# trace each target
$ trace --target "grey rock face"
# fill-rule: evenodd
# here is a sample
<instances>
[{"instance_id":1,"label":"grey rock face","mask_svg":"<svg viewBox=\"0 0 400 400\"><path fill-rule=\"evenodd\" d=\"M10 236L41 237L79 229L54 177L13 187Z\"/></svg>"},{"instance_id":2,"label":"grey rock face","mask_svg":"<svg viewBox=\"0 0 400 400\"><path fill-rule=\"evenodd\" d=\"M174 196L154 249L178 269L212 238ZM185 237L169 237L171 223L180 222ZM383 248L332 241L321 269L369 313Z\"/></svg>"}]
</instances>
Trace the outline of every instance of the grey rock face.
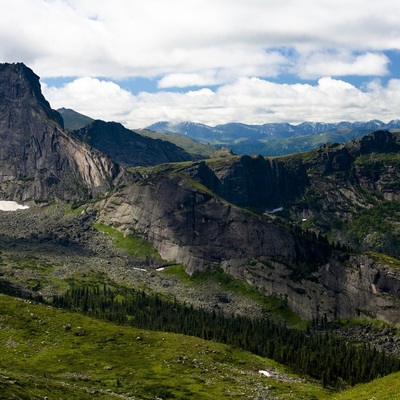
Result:
<instances>
[{"instance_id":1,"label":"grey rock face","mask_svg":"<svg viewBox=\"0 0 400 400\"><path fill-rule=\"evenodd\" d=\"M218 195L238 206L263 211L281 207L300 197L304 190L310 183L304 166L298 161L289 166L275 159L269 160L261 156L252 157L248 156L241 156L233 160L227 159L225 163L221 160L220 165L212 161L200 163L189 172L192 177L203 184Z\"/></svg>"},{"instance_id":2,"label":"grey rock face","mask_svg":"<svg viewBox=\"0 0 400 400\"><path fill-rule=\"evenodd\" d=\"M0 197L4 199L13 199L22 201L37 200L52 198L67 200L86 198L106 191L113 187L113 181L118 179L121 171L118 165L99 152L82 143L62 130L62 119L58 112L52 110L40 91L39 78L28 68L22 64L0 64L0 137L2 144L0 148Z\"/></svg>"},{"instance_id":3,"label":"grey rock face","mask_svg":"<svg viewBox=\"0 0 400 400\"><path fill-rule=\"evenodd\" d=\"M366 256L350 257L340 252L324 253L321 249L321 245L283 226L275 224L272 220L250 213L215 196L186 177L178 174L164 174L156 178L150 177L135 185L127 187L101 203L100 221L113 226L126 233L140 235L152 242L164 259L185 265L188 273L220 267L232 276L246 281L266 295L272 295L285 299L292 310L303 318L308 319L324 317L328 319L356 317L373 317L400 325L399 309L400 305L400 272L381 265ZM304 276L295 272L302 266L311 268Z\"/></svg>"},{"instance_id":4,"label":"grey rock face","mask_svg":"<svg viewBox=\"0 0 400 400\"><path fill-rule=\"evenodd\" d=\"M291 270L281 264L264 259L260 259L252 265L241 260L235 262L223 263L224 269L233 276L247 281L262 292L268 295L274 295L286 299L290 308L301 317L308 320L321 318L326 316L328 320L343 318L375 318L400 326L400 272L375 262L367 256L358 256L351 257L347 260L342 260L338 254L333 254L329 262L319 268L309 279L293 280L291 276Z\"/></svg>"},{"instance_id":5,"label":"grey rock face","mask_svg":"<svg viewBox=\"0 0 400 400\"><path fill-rule=\"evenodd\" d=\"M177 176L163 176L151 183L130 186L101 203L101 219L106 223L114 225L123 231L139 234L150 240L164 258L186 264L189 273L199 270L203 270L230 259L250 258L265 255L272 258L281 258L293 263L305 256L300 246L296 246L298 239L283 228L263 218L244 211L204 191L197 190L184 178Z\"/></svg>"}]
</instances>

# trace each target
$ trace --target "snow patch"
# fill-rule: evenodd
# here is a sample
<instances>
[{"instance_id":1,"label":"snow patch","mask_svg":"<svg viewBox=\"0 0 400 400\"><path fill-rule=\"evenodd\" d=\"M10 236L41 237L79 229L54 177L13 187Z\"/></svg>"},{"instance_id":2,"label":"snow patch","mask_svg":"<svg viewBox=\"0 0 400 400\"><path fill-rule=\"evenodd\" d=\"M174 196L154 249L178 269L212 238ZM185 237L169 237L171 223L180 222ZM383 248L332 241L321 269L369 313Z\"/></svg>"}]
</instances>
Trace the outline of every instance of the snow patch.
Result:
<instances>
[{"instance_id":1,"label":"snow patch","mask_svg":"<svg viewBox=\"0 0 400 400\"><path fill-rule=\"evenodd\" d=\"M18 204L17 202L13 201L6 201L0 200L0 211L14 211L24 209L28 209L29 207L29 206Z\"/></svg>"},{"instance_id":2,"label":"snow patch","mask_svg":"<svg viewBox=\"0 0 400 400\"><path fill-rule=\"evenodd\" d=\"M263 213L266 214L273 214L278 212L283 211L283 207L279 207L271 210L267 210Z\"/></svg>"},{"instance_id":3,"label":"snow patch","mask_svg":"<svg viewBox=\"0 0 400 400\"><path fill-rule=\"evenodd\" d=\"M259 373L264 376L269 377L271 377L271 373L265 370L259 370Z\"/></svg>"},{"instance_id":4,"label":"snow patch","mask_svg":"<svg viewBox=\"0 0 400 400\"><path fill-rule=\"evenodd\" d=\"M132 267L133 271L134 270L145 272L148 272L146 269L142 268Z\"/></svg>"}]
</instances>

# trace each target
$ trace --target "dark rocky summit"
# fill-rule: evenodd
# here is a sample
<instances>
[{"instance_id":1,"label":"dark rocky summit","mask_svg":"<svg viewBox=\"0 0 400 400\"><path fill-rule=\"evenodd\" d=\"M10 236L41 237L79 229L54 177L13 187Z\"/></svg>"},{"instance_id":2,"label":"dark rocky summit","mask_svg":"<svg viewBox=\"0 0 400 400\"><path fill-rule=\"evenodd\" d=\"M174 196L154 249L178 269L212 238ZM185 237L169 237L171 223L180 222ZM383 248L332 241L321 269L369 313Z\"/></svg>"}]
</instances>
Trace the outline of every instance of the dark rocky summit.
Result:
<instances>
[{"instance_id":1,"label":"dark rocky summit","mask_svg":"<svg viewBox=\"0 0 400 400\"><path fill-rule=\"evenodd\" d=\"M0 198L27 201L49 199L73 200L79 198L87 198L110 190L121 178L121 171L118 165L108 157L84 144L63 131L63 123L60 114L52 109L41 93L39 79L29 68L22 64L0 64L0 136L2 144L0 150Z\"/></svg>"},{"instance_id":2,"label":"dark rocky summit","mask_svg":"<svg viewBox=\"0 0 400 400\"><path fill-rule=\"evenodd\" d=\"M192 160L192 156L179 147L169 142L148 138L140 135L126 128L119 123L96 120L81 129L73 131L72 134L84 142L106 154L116 162L125 167L138 166L153 166L161 163L187 161Z\"/></svg>"},{"instance_id":3,"label":"dark rocky summit","mask_svg":"<svg viewBox=\"0 0 400 400\"><path fill-rule=\"evenodd\" d=\"M68 108L63 107L56 110L61 114L64 124L64 129L69 131L76 130L80 129L88 125L94 121L94 119Z\"/></svg>"}]
</instances>

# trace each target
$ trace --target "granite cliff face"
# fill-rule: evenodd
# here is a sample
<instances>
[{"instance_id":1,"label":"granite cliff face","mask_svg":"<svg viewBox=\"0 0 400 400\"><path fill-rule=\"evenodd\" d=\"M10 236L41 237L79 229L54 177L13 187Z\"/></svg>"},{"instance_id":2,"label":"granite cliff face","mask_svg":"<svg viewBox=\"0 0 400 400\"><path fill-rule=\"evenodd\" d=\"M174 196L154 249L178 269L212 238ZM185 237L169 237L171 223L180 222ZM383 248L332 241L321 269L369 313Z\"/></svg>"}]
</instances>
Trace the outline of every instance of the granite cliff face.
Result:
<instances>
[{"instance_id":1,"label":"granite cliff face","mask_svg":"<svg viewBox=\"0 0 400 400\"><path fill-rule=\"evenodd\" d=\"M190 168L188 172L191 177L204 185L219 196L236 205L261 212L274 210L292 202L299 197L310 184L306 169L302 163L296 161L288 165L277 159L267 159L261 156L252 157L248 156L242 156L223 159L205 161Z\"/></svg>"},{"instance_id":2,"label":"granite cliff face","mask_svg":"<svg viewBox=\"0 0 400 400\"><path fill-rule=\"evenodd\" d=\"M400 270L391 268L390 264L383 264L368 256L349 256L343 257L343 254L334 252L326 264L320 265L318 269L307 277L300 279L293 279L293 271L284 264L258 259L257 262L250 263L243 260L222 263L224 270L228 273L237 278L245 280L263 293L286 299L289 306L297 315L309 320L325 317L329 320L341 318L374 318L394 324L400 325L400 316L398 311L400 306Z\"/></svg>"},{"instance_id":3,"label":"granite cliff face","mask_svg":"<svg viewBox=\"0 0 400 400\"><path fill-rule=\"evenodd\" d=\"M201 165L197 164L186 169L186 173L221 197L241 207L249 208L261 212L281 208L288 209L296 207L305 215L320 212L328 212L331 207L343 211L350 206L349 202L356 198L366 207L371 196L377 200L381 198L394 199L400 195L400 179L397 174L397 157L400 147L400 135L385 131L375 131L358 140L345 144L327 144L311 152L291 156L267 159L261 156L239 156L215 160L206 160ZM332 201L334 196L338 196L336 201Z\"/></svg>"},{"instance_id":4,"label":"granite cliff face","mask_svg":"<svg viewBox=\"0 0 400 400\"><path fill-rule=\"evenodd\" d=\"M168 260L173 260L185 264L189 273L214 267L226 260L259 257L264 254L272 258L283 259L292 264L307 258L306 246L302 246L295 236L288 234L287 230L261 217L245 212L208 192L205 188L196 187L190 179L175 174L167 175L161 174L139 184L129 186L100 204L101 210L101 221L115 226L127 233L134 233L145 237L152 242L163 257Z\"/></svg>"},{"instance_id":5,"label":"granite cliff face","mask_svg":"<svg viewBox=\"0 0 400 400\"><path fill-rule=\"evenodd\" d=\"M215 195L183 173L165 172L140 178L137 184L125 188L100 204L101 212L99 221L113 226L127 234L139 235L151 241L165 260L184 264L188 273L219 267L232 276L246 281L266 295L273 295L286 300L291 309L305 319L325 317L329 319L355 317L373 317L400 325L398 310L400 303L400 272L382 264L367 256L349 256L345 252L336 250L321 238L311 234L277 224L271 217L257 215L237 207Z\"/></svg>"},{"instance_id":6,"label":"granite cliff face","mask_svg":"<svg viewBox=\"0 0 400 400\"><path fill-rule=\"evenodd\" d=\"M0 198L24 201L51 199L70 200L89 197L108 191L121 177L121 169L110 158L91 148L63 131L62 127L63 123L60 115L52 109L41 93L39 79L29 68L22 64L0 64L0 136L2 143L0 150Z\"/></svg>"},{"instance_id":7,"label":"granite cliff face","mask_svg":"<svg viewBox=\"0 0 400 400\"><path fill-rule=\"evenodd\" d=\"M284 298L297 314L307 319L325 316L329 319L355 317L373 317L400 325L400 270L392 265L392 261L370 255L356 255L344 247L329 246L320 234L321 221L337 218L353 218L379 205L382 200L399 196L394 182L399 138L387 131L378 131L347 145L328 144L313 152L298 156L268 160L260 156L252 157L246 156L204 161L172 167L166 166L138 174L137 184L123 190L102 204L101 220L127 233L139 234L150 240L165 259L183 263L189 273L218 266L234 277L245 280L265 294ZM245 209L255 210L262 213L254 214ZM298 229L303 223L307 230Z\"/></svg>"}]
</instances>

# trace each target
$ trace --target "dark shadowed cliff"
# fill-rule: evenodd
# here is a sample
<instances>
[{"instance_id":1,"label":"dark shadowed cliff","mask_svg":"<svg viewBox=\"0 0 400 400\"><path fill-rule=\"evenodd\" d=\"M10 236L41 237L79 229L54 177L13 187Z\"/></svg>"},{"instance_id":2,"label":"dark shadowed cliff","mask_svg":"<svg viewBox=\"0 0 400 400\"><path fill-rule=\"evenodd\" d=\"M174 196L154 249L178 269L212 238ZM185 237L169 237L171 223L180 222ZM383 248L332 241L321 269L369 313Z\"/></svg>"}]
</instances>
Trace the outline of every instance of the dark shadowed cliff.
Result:
<instances>
[{"instance_id":1,"label":"dark shadowed cliff","mask_svg":"<svg viewBox=\"0 0 400 400\"><path fill-rule=\"evenodd\" d=\"M173 162L188 161L193 159L191 155L179 147L169 142L148 138L140 135L118 123L97 120L82 128L71 133L84 142L106 154L115 161L126 167L137 166L150 166L162 163Z\"/></svg>"}]
</instances>

